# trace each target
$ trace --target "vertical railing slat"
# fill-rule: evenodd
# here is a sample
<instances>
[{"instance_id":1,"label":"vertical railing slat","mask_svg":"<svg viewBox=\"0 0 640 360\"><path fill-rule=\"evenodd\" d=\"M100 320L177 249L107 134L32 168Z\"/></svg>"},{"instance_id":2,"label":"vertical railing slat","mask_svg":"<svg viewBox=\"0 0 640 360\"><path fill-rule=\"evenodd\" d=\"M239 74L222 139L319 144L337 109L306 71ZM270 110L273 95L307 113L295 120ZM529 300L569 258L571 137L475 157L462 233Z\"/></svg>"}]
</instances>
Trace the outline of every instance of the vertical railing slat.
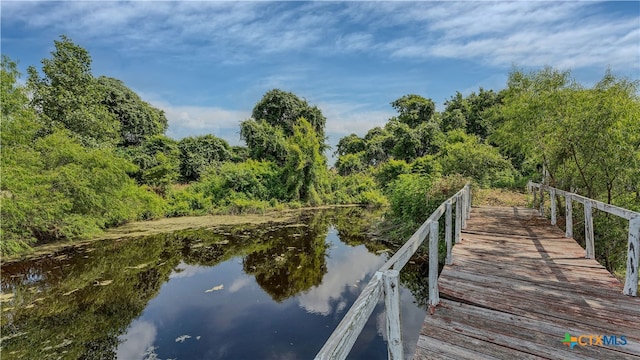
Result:
<instances>
[{"instance_id":1,"label":"vertical railing slat","mask_svg":"<svg viewBox=\"0 0 640 360\"><path fill-rule=\"evenodd\" d=\"M640 259L640 216L638 216L629 220L628 247L626 275L625 283L623 293L626 295L637 296L639 263Z\"/></svg>"},{"instance_id":2,"label":"vertical railing slat","mask_svg":"<svg viewBox=\"0 0 640 360\"><path fill-rule=\"evenodd\" d=\"M544 216L544 189L543 185L541 185L539 190L540 194L540 198L539 211L541 216Z\"/></svg>"},{"instance_id":3,"label":"vertical railing slat","mask_svg":"<svg viewBox=\"0 0 640 360\"><path fill-rule=\"evenodd\" d=\"M556 210L556 192L554 188L550 189L551 209L551 225L556 225L557 223Z\"/></svg>"},{"instance_id":4,"label":"vertical railing slat","mask_svg":"<svg viewBox=\"0 0 640 360\"><path fill-rule=\"evenodd\" d=\"M594 257L594 233L592 211L592 202L588 200L584 202L584 210L585 232L585 240L586 254L586 258L593 259Z\"/></svg>"},{"instance_id":5,"label":"vertical railing slat","mask_svg":"<svg viewBox=\"0 0 640 360\"><path fill-rule=\"evenodd\" d=\"M573 237L573 227L572 206L572 199L571 195L566 195L565 198L565 222L566 228L565 233L565 237L569 238Z\"/></svg>"},{"instance_id":6,"label":"vertical railing slat","mask_svg":"<svg viewBox=\"0 0 640 360\"><path fill-rule=\"evenodd\" d=\"M429 275L428 273L429 281L429 306L437 306L439 303L439 296L437 280L438 276L438 220L433 220L430 225L430 231L429 252L428 256L429 260Z\"/></svg>"},{"instance_id":7,"label":"vertical railing slat","mask_svg":"<svg viewBox=\"0 0 640 360\"><path fill-rule=\"evenodd\" d=\"M446 251L446 255L445 264L450 265L453 263L452 258L452 205L449 199L446 204L445 221L445 233Z\"/></svg>"},{"instance_id":8,"label":"vertical railing slat","mask_svg":"<svg viewBox=\"0 0 640 360\"><path fill-rule=\"evenodd\" d=\"M404 360L404 356L401 330L399 286L399 271L395 270L388 270L384 272L383 277L385 299L385 303L388 345L388 360Z\"/></svg>"},{"instance_id":9,"label":"vertical railing slat","mask_svg":"<svg viewBox=\"0 0 640 360\"><path fill-rule=\"evenodd\" d=\"M466 185L467 189L467 207L466 218L469 219L470 217L471 206L472 198L472 193L470 184L468 184Z\"/></svg>"},{"instance_id":10,"label":"vertical railing slat","mask_svg":"<svg viewBox=\"0 0 640 360\"><path fill-rule=\"evenodd\" d=\"M462 219L462 206L461 195L456 196L456 205L455 226L455 243L459 243L461 241Z\"/></svg>"}]
</instances>

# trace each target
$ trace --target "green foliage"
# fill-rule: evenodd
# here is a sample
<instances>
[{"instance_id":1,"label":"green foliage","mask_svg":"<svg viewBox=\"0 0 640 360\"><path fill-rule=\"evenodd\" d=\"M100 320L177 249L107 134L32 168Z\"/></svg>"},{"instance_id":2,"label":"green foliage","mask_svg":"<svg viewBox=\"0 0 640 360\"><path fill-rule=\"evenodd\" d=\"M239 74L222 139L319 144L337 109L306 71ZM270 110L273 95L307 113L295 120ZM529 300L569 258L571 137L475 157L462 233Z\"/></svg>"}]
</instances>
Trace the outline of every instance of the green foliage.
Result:
<instances>
[{"instance_id":1,"label":"green foliage","mask_svg":"<svg viewBox=\"0 0 640 360\"><path fill-rule=\"evenodd\" d=\"M435 178L439 177L443 171L442 166L435 156L431 155L426 155L416 159L410 164L412 173L416 173L426 175Z\"/></svg>"},{"instance_id":2,"label":"green foliage","mask_svg":"<svg viewBox=\"0 0 640 360\"><path fill-rule=\"evenodd\" d=\"M384 129L377 127L370 130L365 137L366 142L365 157L367 164L374 166L388 160L395 145L395 139L392 134L391 134Z\"/></svg>"},{"instance_id":3,"label":"green foliage","mask_svg":"<svg viewBox=\"0 0 640 360\"><path fill-rule=\"evenodd\" d=\"M571 189L591 198L600 198L610 203L630 189L638 190L637 171L640 165L640 102L637 95L638 83L616 78L608 71L601 81L591 89L586 89L574 83L568 72L559 72L549 68L527 75L516 71L510 75L509 85L501 111L505 120L494 139L510 152L523 154L528 161L548 167L551 183L567 190Z\"/></svg>"},{"instance_id":4,"label":"green foliage","mask_svg":"<svg viewBox=\"0 0 640 360\"><path fill-rule=\"evenodd\" d=\"M278 89L274 89L267 92L263 97L255 106L252 112L252 118L255 120L262 120L274 127L281 129L286 137L293 135L295 126L299 118L305 118L312 126L322 143L322 148L324 151L324 131L326 120L321 111L315 106L311 106L303 99L301 99L291 92L286 92Z\"/></svg>"},{"instance_id":5,"label":"green foliage","mask_svg":"<svg viewBox=\"0 0 640 360\"><path fill-rule=\"evenodd\" d=\"M411 167L403 160L396 160L392 159L379 165L374 172L376 181L382 189L383 188L387 187L389 184L403 174L407 174L411 172Z\"/></svg>"},{"instance_id":6,"label":"green foliage","mask_svg":"<svg viewBox=\"0 0 640 360\"><path fill-rule=\"evenodd\" d=\"M259 160L273 161L282 166L286 161L287 153L286 137L282 129L271 125L263 120L257 120L249 119L240 123L241 128L240 133L241 137L246 143L249 150L249 155L252 159Z\"/></svg>"},{"instance_id":7,"label":"green foliage","mask_svg":"<svg viewBox=\"0 0 640 360\"><path fill-rule=\"evenodd\" d=\"M137 166L137 169L131 169L130 173L139 183L154 187L159 194L164 194L169 186L177 180L179 176L180 158L180 152L177 142L174 140L162 135L158 135L150 138L139 146L125 148L124 156Z\"/></svg>"},{"instance_id":8,"label":"green foliage","mask_svg":"<svg viewBox=\"0 0 640 360\"><path fill-rule=\"evenodd\" d=\"M586 196L631 209L640 207L640 178L637 170L640 166L640 100L638 96L639 81L617 78L607 71L601 81L591 88L586 88L576 83L568 73L547 68L529 74L514 70L510 75L503 105L498 109L502 123L491 139L502 147L503 151L517 155L529 169L545 167L549 175L547 180L551 185ZM626 245L614 220L596 219L602 227L596 239L596 256L610 271L625 267L621 254L626 251Z\"/></svg>"},{"instance_id":9,"label":"green foliage","mask_svg":"<svg viewBox=\"0 0 640 360\"><path fill-rule=\"evenodd\" d=\"M162 202L154 195L136 186L126 173L135 167L109 150L86 148L63 131L55 131L51 134L35 140L31 151L14 147L7 149L3 158L3 169L5 173L2 186L4 191L11 195L3 200L2 215L3 242L37 241L44 242L65 238L73 238L97 232L106 227L120 224L130 219L154 217L162 214Z\"/></svg>"},{"instance_id":10,"label":"green foliage","mask_svg":"<svg viewBox=\"0 0 640 360\"><path fill-rule=\"evenodd\" d=\"M459 174L463 176L472 178L478 182L481 186L509 187L514 185L515 177L515 170L510 162L506 159L502 157L497 148L479 142L478 137L471 135L467 135L459 130L448 133L449 142L443 149L440 161L444 174Z\"/></svg>"},{"instance_id":11,"label":"green foliage","mask_svg":"<svg viewBox=\"0 0 640 360\"><path fill-rule=\"evenodd\" d=\"M159 135L163 135L168 126L168 121L165 116L163 111L156 108L144 101L133 91L127 87L120 80L103 76L96 79L101 93L102 93L102 104L104 105L120 124L120 137L122 146L137 146L152 136Z\"/></svg>"},{"instance_id":12,"label":"green foliage","mask_svg":"<svg viewBox=\"0 0 640 360\"><path fill-rule=\"evenodd\" d=\"M272 162L250 160L241 163L223 162L218 166L209 168L209 171L202 177L201 181L193 185L195 191L202 192L206 198L210 198L214 205L221 206L229 205L233 200L243 198L249 200L257 200L268 201L272 198L281 199L284 197L282 186L280 182L280 175L277 165Z\"/></svg>"},{"instance_id":13,"label":"green foliage","mask_svg":"<svg viewBox=\"0 0 640 360\"><path fill-rule=\"evenodd\" d=\"M380 207L388 205L388 201L384 195L378 188L374 178L367 174L363 173L356 173L344 176L333 175L331 178L331 193L328 197L329 201L334 204L356 204L365 205L371 207Z\"/></svg>"},{"instance_id":14,"label":"green foliage","mask_svg":"<svg viewBox=\"0 0 640 360\"><path fill-rule=\"evenodd\" d=\"M167 205L165 215L169 217L203 215L211 211L212 206L211 199L205 196L205 194L194 186L174 186L167 191L166 197Z\"/></svg>"},{"instance_id":15,"label":"green foliage","mask_svg":"<svg viewBox=\"0 0 640 360\"><path fill-rule=\"evenodd\" d=\"M231 160L233 156L230 148L228 144L225 140L216 137L212 135L205 135L201 136L184 138L177 144L180 151L180 174L182 181L188 182L198 180L207 167L217 162Z\"/></svg>"},{"instance_id":16,"label":"green foliage","mask_svg":"<svg viewBox=\"0 0 640 360\"><path fill-rule=\"evenodd\" d=\"M389 194L390 208L390 212L385 228L390 229L389 234L393 239L404 242L408 236L412 234L443 201L453 195L465 185L466 181L463 177L456 175L449 176L436 179L420 174L402 174L391 184Z\"/></svg>"},{"instance_id":17,"label":"green foliage","mask_svg":"<svg viewBox=\"0 0 640 360\"><path fill-rule=\"evenodd\" d=\"M339 140L335 154L342 156L349 154L356 154L364 151L366 144L365 140L359 137L355 134L351 134L344 137Z\"/></svg>"},{"instance_id":18,"label":"green foliage","mask_svg":"<svg viewBox=\"0 0 640 360\"><path fill-rule=\"evenodd\" d=\"M491 110L502 103L503 93L496 93L492 90L485 90L481 87L478 93L473 92L465 98L458 92L445 102L445 110L442 115L442 129L446 132L458 129L464 129L467 133L479 136L483 141L494 131L495 125L495 117Z\"/></svg>"},{"instance_id":19,"label":"green foliage","mask_svg":"<svg viewBox=\"0 0 640 360\"><path fill-rule=\"evenodd\" d=\"M427 99L421 96L413 94L408 94L396 100L391 103L392 107L399 113L397 120L402 123L407 124L410 128L414 128L423 123L431 121L433 116L435 113L435 104L431 99Z\"/></svg>"},{"instance_id":20,"label":"green foliage","mask_svg":"<svg viewBox=\"0 0 640 360\"><path fill-rule=\"evenodd\" d=\"M61 36L61 41L54 41L56 50L51 53L52 59L42 59L44 77L42 79L37 71L32 65L28 69L28 86L33 95L31 102L39 115L39 119L42 123L45 134L49 134L58 129L67 129L85 145L91 146L108 145L114 145L120 142L120 124L102 102L103 98L99 84L91 73L91 58L86 50L75 44L65 36Z\"/></svg>"},{"instance_id":21,"label":"green foliage","mask_svg":"<svg viewBox=\"0 0 640 360\"><path fill-rule=\"evenodd\" d=\"M336 162L335 166L337 170L338 174L344 176L364 171L367 169L366 161L365 159L366 155L364 151L357 153L348 153L340 156Z\"/></svg>"},{"instance_id":22,"label":"green foliage","mask_svg":"<svg viewBox=\"0 0 640 360\"><path fill-rule=\"evenodd\" d=\"M323 202L322 197L326 193L328 186L328 172L326 166L326 159L321 152L321 147L322 141L310 123L305 118L300 118L294 128L293 134L287 141L288 156L287 161L283 170L283 181L286 188L286 193L290 200L297 201L299 200L313 205L317 205Z\"/></svg>"}]
</instances>

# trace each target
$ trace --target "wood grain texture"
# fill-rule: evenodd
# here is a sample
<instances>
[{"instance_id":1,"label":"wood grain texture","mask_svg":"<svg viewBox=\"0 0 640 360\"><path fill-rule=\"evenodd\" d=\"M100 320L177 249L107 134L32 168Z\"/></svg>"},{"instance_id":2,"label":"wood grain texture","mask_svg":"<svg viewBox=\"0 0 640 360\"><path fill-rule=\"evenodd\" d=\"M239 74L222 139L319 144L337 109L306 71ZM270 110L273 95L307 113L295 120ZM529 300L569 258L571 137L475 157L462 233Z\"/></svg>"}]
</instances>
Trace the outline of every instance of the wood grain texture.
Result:
<instances>
[{"instance_id":1,"label":"wood grain texture","mask_svg":"<svg viewBox=\"0 0 640 360\"><path fill-rule=\"evenodd\" d=\"M413 359L640 359L640 299L622 294L623 285L595 260L585 258L585 251L573 239L565 237L565 232L552 225L535 210L518 208L474 207L461 241L453 247L453 264L445 266L438 279L440 302L433 315L426 316ZM576 346L572 349L562 343L566 332L576 337L584 334L626 336L627 346Z\"/></svg>"}]
</instances>

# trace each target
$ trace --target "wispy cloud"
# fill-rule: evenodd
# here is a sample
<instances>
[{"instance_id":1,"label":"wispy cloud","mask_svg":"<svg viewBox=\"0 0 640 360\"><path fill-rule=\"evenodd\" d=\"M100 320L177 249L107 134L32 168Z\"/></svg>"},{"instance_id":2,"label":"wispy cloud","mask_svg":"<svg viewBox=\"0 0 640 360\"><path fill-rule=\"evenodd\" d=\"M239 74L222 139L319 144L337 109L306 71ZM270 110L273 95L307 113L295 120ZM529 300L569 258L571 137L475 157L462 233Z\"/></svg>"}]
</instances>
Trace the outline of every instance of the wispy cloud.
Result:
<instances>
[{"instance_id":1,"label":"wispy cloud","mask_svg":"<svg viewBox=\"0 0 640 360\"><path fill-rule=\"evenodd\" d=\"M300 52L309 54L367 52L383 57L418 59L433 58L476 59L492 65L501 66L516 63L526 66L553 65L580 67L605 65L638 66L640 31L638 14L615 18L599 11L603 4L588 2L391 2L375 3L205 2L78 2L49 2L3 3L3 19L33 27L48 27L62 33L78 33L87 40L122 44L122 52L163 52L196 59L211 58L221 61L255 61L261 57Z\"/></svg>"}]
</instances>

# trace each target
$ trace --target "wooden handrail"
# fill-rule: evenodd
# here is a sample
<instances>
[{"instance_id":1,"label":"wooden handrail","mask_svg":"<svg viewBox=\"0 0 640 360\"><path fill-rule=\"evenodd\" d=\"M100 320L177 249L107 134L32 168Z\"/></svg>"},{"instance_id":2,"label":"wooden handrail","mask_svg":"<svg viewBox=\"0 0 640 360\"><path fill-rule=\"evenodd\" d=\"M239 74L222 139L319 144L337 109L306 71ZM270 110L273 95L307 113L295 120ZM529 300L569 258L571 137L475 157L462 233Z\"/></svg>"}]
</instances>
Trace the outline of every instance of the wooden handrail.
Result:
<instances>
[{"instance_id":1,"label":"wooden handrail","mask_svg":"<svg viewBox=\"0 0 640 360\"><path fill-rule=\"evenodd\" d=\"M629 220L627 262L625 284L623 290L623 294L631 296L637 296L640 253L640 213L585 197L577 194L565 191L539 183L529 182L527 186L528 191L534 194L534 207L539 193L533 189L539 189L540 213L544 216L544 190L548 191L551 199L551 224L556 226L556 196L565 196L566 228L565 237L573 237L572 201L578 202L584 205L585 230L585 249L587 258L595 258L594 243L594 234L592 208Z\"/></svg>"},{"instance_id":2,"label":"wooden handrail","mask_svg":"<svg viewBox=\"0 0 640 360\"><path fill-rule=\"evenodd\" d=\"M440 205L415 232L399 250L377 271L318 353L314 359L332 359L341 360L346 358L380 298L384 293L387 321L388 359L404 359L399 306L399 273L423 242L430 234L429 249L429 308L436 306L439 302L439 297L437 281L438 273L438 221L445 212L447 253L446 260L449 265L452 261L451 248L452 237L450 233L452 229L452 205L456 204L454 237L456 244L461 240L461 229L466 227L466 219L470 217L471 203L471 186L467 184L460 190Z\"/></svg>"}]
</instances>

